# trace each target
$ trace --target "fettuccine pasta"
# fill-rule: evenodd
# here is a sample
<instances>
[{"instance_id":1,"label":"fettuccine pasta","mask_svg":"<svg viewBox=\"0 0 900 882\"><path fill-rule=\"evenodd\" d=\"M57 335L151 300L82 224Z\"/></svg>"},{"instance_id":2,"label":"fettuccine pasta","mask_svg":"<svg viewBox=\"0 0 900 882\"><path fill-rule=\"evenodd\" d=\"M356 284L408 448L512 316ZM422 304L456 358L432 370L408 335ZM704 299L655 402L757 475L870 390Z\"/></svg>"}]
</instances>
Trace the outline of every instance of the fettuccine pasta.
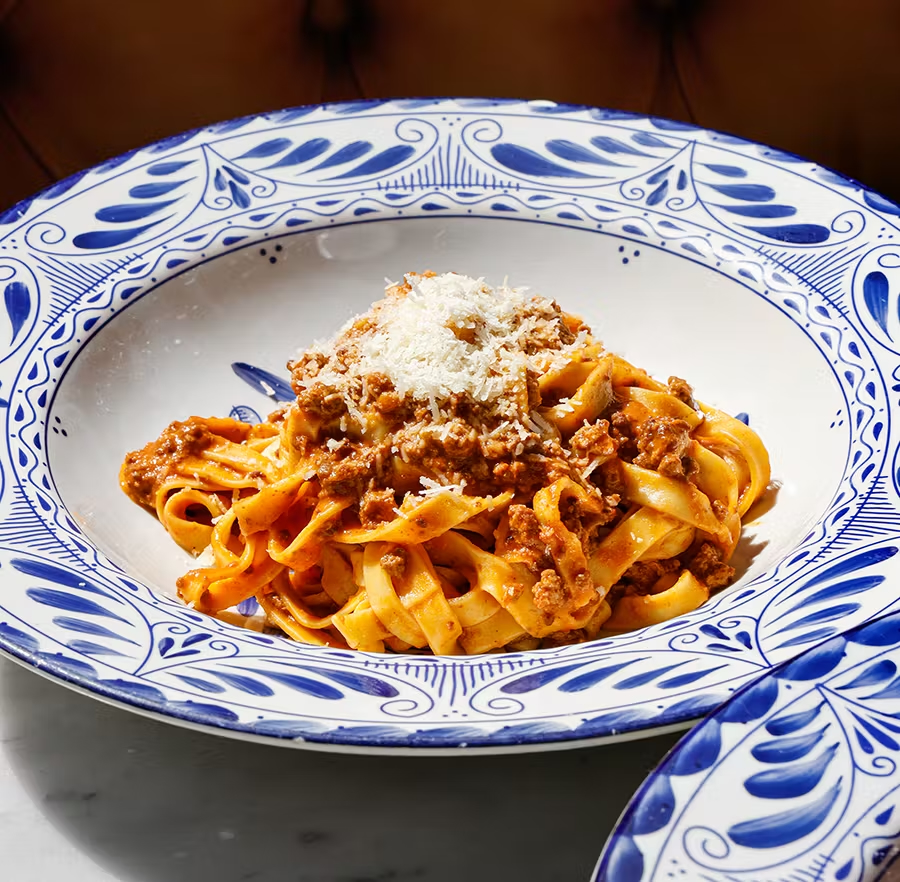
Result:
<instances>
[{"instance_id":1,"label":"fettuccine pasta","mask_svg":"<svg viewBox=\"0 0 900 882\"><path fill-rule=\"evenodd\" d=\"M377 652L479 653L561 645L651 625L691 611L735 577L729 561L741 534L741 520L769 484L769 460L760 439L746 424L695 400L690 385L675 376L663 384L602 347L583 322L542 297L451 273L408 275L366 314L353 320L329 343L315 345L288 364L297 398L254 426L234 419L193 417L170 425L157 440L127 456L120 472L121 486L133 500L153 512L179 545L198 557L197 566L178 580L179 595L195 609L253 627L271 628L304 643Z\"/></svg>"}]
</instances>

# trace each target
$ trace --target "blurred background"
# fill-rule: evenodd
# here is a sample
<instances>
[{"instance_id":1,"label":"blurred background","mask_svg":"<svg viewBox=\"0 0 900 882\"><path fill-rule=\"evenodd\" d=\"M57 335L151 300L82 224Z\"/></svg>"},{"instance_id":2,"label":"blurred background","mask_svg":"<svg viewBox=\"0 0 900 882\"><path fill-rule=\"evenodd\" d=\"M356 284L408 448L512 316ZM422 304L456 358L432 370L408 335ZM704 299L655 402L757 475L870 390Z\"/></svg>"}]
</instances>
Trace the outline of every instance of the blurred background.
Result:
<instances>
[{"instance_id":1,"label":"blurred background","mask_svg":"<svg viewBox=\"0 0 900 882\"><path fill-rule=\"evenodd\" d=\"M898 0L484 0L126 0L0 0L0 210L76 170L165 136L227 118L301 104L359 98L451 95L535 98L594 105L664 116L724 130L789 150L846 173L895 200L900 199L900 172L892 157L900 127L900 69L895 60L900 27Z\"/></svg>"}]
</instances>

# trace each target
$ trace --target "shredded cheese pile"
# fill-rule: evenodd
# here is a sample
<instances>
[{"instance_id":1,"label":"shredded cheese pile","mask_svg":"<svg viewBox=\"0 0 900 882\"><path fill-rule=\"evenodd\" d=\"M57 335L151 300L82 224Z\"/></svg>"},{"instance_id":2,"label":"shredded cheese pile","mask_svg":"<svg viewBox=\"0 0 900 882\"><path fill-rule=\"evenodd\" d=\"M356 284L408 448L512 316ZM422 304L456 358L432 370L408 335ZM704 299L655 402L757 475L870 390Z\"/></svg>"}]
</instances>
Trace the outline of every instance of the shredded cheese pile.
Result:
<instances>
[{"instance_id":1,"label":"shredded cheese pile","mask_svg":"<svg viewBox=\"0 0 900 882\"><path fill-rule=\"evenodd\" d=\"M389 378L398 394L430 403L436 422L439 418L439 404L454 395L466 395L473 401L486 404L508 397L522 401L528 371L540 373L566 363L571 353L583 347L587 332L581 331L572 343L559 343L559 313L552 301L529 293L527 288L491 287L482 280L450 272L433 276L407 275L408 293L394 286L387 288L387 296L366 315L372 320L360 328L359 318L350 322L330 341L311 349L327 358L314 380L339 391L347 398L355 380L365 385L367 377L377 373ZM342 361L334 357L349 341L355 351L353 357ZM555 345L535 345L535 341L555 341Z\"/></svg>"}]
</instances>

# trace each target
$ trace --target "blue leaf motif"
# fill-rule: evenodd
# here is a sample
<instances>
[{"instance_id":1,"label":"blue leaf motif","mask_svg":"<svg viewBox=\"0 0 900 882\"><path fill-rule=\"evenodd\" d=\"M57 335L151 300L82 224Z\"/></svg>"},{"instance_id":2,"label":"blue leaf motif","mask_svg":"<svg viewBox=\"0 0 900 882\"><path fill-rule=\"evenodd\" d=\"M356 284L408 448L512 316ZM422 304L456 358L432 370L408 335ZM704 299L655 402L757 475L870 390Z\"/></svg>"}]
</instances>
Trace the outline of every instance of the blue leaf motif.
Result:
<instances>
[{"instance_id":1,"label":"blue leaf motif","mask_svg":"<svg viewBox=\"0 0 900 882\"><path fill-rule=\"evenodd\" d=\"M724 722L733 722L746 723L759 719L769 711L777 698L778 692L778 682L770 677L764 679L748 687L739 693L726 705L721 713L720 720Z\"/></svg>"},{"instance_id":2,"label":"blue leaf motif","mask_svg":"<svg viewBox=\"0 0 900 882\"><path fill-rule=\"evenodd\" d=\"M74 187L87 173L86 169L73 174L53 184L40 193L40 197L46 199L53 199L64 194Z\"/></svg>"},{"instance_id":3,"label":"blue leaf motif","mask_svg":"<svg viewBox=\"0 0 900 882\"><path fill-rule=\"evenodd\" d=\"M900 732L900 727L883 719L879 719L880 727L865 719L855 712L852 715L869 734L883 746L893 751L900 751L900 743L891 735L884 731L886 729L891 732Z\"/></svg>"},{"instance_id":4,"label":"blue leaf motif","mask_svg":"<svg viewBox=\"0 0 900 882\"><path fill-rule=\"evenodd\" d=\"M900 697L900 677L898 677L881 690L867 697L870 699L891 699Z\"/></svg>"},{"instance_id":5,"label":"blue leaf motif","mask_svg":"<svg viewBox=\"0 0 900 882\"><path fill-rule=\"evenodd\" d=\"M898 553L898 548L893 546L884 546L884 547L868 550L853 556L830 567L806 583L805 587L822 581L849 573L862 568L875 565L889 559Z\"/></svg>"},{"instance_id":6,"label":"blue leaf motif","mask_svg":"<svg viewBox=\"0 0 900 882\"><path fill-rule=\"evenodd\" d=\"M210 639L211 635L205 632L199 632L192 634L182 641L182 647L189 647L206 640Z\"/></svg>"},{"instance_id":7,"label":"blue leaf motif","mask_svg":"<svg viewBox=\"0 0 900 882\"><path fill-rule=\"evenodd\" d=\"M797 209L791 206L776 204L753 204L749 205L717 205L716 207L735 215L749 217L764 219L772 219L788 217L796 214Z\"/></svg>"},{"instance_id":8,"label":"blue leaf motif","mask_svg":"<svg viewBox=\"0 0 900 882\"><path fill-rule=\"evenodd\" d=\"M319 163L310 169L310 171L317 171L346 163L359 158L369 152L373 147L372 143L365 141L355 141L339 149Z\"/></svg>"},{"instance_id":9,"label":"blue leaf motif","mask_svg":"<svg viewBox=\"0 0 900 882\"><path fill-rule=\"evenodd\" d=\"M641 882L644 876L644 862L642 854L630 836L619 835L615 838L604 862L602 873L598 878L596 882Z\"/></svg>"},{"instance_id":10,"label":"blue leaf motif","mask_svg":"<svg viewBox=\"0 0 900 882\"><path fill-rule=\"evenodd\" d=\"M13 645L30 654L36 652L39 646L38 641L33 636L11 626L3 622L0 622L0 640Z\"/></svg>"},{"instance_id":11,"label":"blue leaf motif","mask_svg":"<svg viewBox=\"0 0 900 882\"><path fill-rule=\"evenodd\" d=\"M130 223L152 215L173 204L178 199L159 202L148 202L144 203L115 205L102 208L95 212L96 219L109 223Z\"/></svg>"},{"instance_id":12,"label":"blue leaf motif","mask_svg":"<svg viewBox=\"0 0 900 882\"><path fill-rule=\"evenodd\" d=\"M786 769L770 770L753 775L744 782L744 786L748 793L759 798L772 799L794 798L808 794L820 783L838 748L836 744L829 747L817 757L807 762Z\"/></svg>"},{"instance_id":13,"label":"blue leaf motif","mask_svg":"<svg viewBox=\"0 0 900 882\"><path fill-rule=\"evenodd\" d=\"M76 658L55 653L38 652L34 657L38 663L55 672L59 670L71 675L91 679L95 679L97 675L95 668L88 663Z\"/></svg>"},{"instance_id":14,"label":"blue leaf motif","mask_svg":"<svg viewBox=\"0 0 900 882\"><path fill-rule=\"evenodd\" d=\"M287 402L295 400L296 396L291 387L285 380L263 369L244 363L236 362L231 364L234 373L252 387L268 397L274 398L274 400Z\"/></svg>"},{"instance_id":15,"label":"blue leaf motif","mask_svg":"<svg viewBox=\"0 0 900 882\"><path fill-rule=\"evenodd\" d=\"M877 646L881 647L894 646L900 643L900 613L894 613L881 619L859 626L847 632L844 636L848 642L866 646Z\"/></svg>"},{"instance_id":16,"label":"blue leaf motif","mask_svg":"<svg viewBox=\"0 0 900 882\"><path fill-rule=\"evenodd\" d=\"M668 689L675 688L681 688L695 682L719 670L724 666L716 666L718 667L704 669L679 675L659 682L659 687Z\"/></svg>"},{"instance_id":17,"label":"blue leaf motif","mask_svg":"<svg viewBox=\"0 0 900 882\"><path fill-rule=\"evenodd\" d=\"M834 640L822 645L818 646L808 651L794 660L785 664L783 668L776 672L772 681L779 679L798 681L807 681L819 678L831 672L840 662L844 654L843 640Z\"/></svg>"},{"instance_id":18,"label":"blue leaf motif","mask_svg":"<svg viewBox=\"0 0 900 882\"><path fill-rule=\"evenodd\" d=\"M852 603L840 604L811 613L778 629L775 633L780 633L814 624L820 624L837 620L852 614L860 608L860 603Z\"/></svg>"},{"instance_id":19,"label":"blue leaf motif","mask_svg":"<svg viewBox=\"0 0 900 882\"><path fill-rule=\"evenodd\" d=\"M186 161L174 161L158 163L146 170L148 174L154 176L168 176L193 163L195 160L188 160Z\"/></svg>"},{"instance_id":20,"label":"blue leaf motif","mask_svg":"<svg viewBox=\"0 0 900 882\"><path fill-rule=\"evenodd\" d=\"M274 695L274 691L267 685L253 678L244 675L227 673L222 671L209 671L227 684L243 692L262 697L268 697Z\"/></svg>"},{"instance_id":21,"label":"blue leaf motif","mask_svg":"<svg viewBox=\"0 0 900 882\"><path fill-rule=\"evenodd\" d=\"M26 575L48 580L58 584L84 592L96 594L117 603L121 603L121 601L79 575L45 562L26 559L14 558L10 562L14 569Z\"/></svg>"},{"instance_id":22,"label":"blue leaf motif","mask_svg":"<svg viewBox=\"0 0 900 882\"><path fill-rule=\"evenodd\" d=\"M819 244L827 240L831 233L827 227L815 224L794 224L766 227L745 226L744 228L765 236L771 239L792 244L801 244L806 245Z\"/></svg>"},{"instance_id":23,"label":"blue leaf motif","mask_svg":"<svg viewBox=\"0 0 900 882\"><path fill-rule=\"evenodd\" d=\"M583 662L555 668L547 668L528 674L506 683L500 687L500 691L506 694L525 694L533 691L573 671L584 667Z\"/></svg>"},{"instance_id":24,"label":"blue leaf motif","mask_svg":"<svg viewBox=\"0 0 900 882\"><path fill-rule=\"evenodd\" d=\"M675 804L675 799L668 776L659 772L652 778L642 794L641 800L629 822L629 832L635 835L645 835L663 829L671 819Z\"/></svg>"},{"instance_id":25,"label":"blue leaf motif","mask_svg":"<svg viewBox=\"0 0 900 882\"><path fill-rule=\"evenodd\" d=\"M573 678L560 685L557 689L562 692L570 693L583 691L593 686L626 667L644 659L632 659L627 661L591 671Z\"/></svg>"},{"instance_id":26,"label":"blue leaf motif","mask_svg":"<svg viewBox=\"0 0 900 882\"><path fill-rule=\"evenodd\" d=\"M747 176L747 172L742 168L724 164L704 164L704 167L719 175L731 178L743 178Z\"/></svg>"},{"instance_id":27,"label":"blue leaf motif","mask_svg":"<svg viewBox=\"0 0 900 882\"><path fill-rule=\"evenodd\" d=\"M133 187L129 191L129 196L136 199L153 199L164 195L182 186L194 178L190 178L176 181L158 182L153 182Z\"/></svg>"},{"instance_id":28,"label":"blue leaf motif","mask_svg":"<svg viewBox=\"0 0 900 882\"><path fill-rule=\"evenodd\" d=\"M869 666L851 681L844 685L837 687L838 690L849 690L874 685L878 685L894 677L897 671L897 667L895 663L888 659L883 659Z\"/></svg>"},{"instance_id":29,"label":"blue leaf motif","mask_svg":"<svg viewBox=\"0 0 900 882\"><path fill-rule=\"evenodd\" d=\"M19 333L26 321L31 311L31 296L27 285L19 281L13 281L6 285L4 292L4 305L11 324L12 334L10 342L14 343Z\"/></svg>"},{"instance_id":30,"label":"blue leaf motif","mask_svg":"<svg viewBox=\"0 0 900 882\"><path fill-rule=\"evenodd\" d=\"M552 140L547 142L545 146L550 153L562 159L573 162L581 162L616 167L628 167L609 159L573 142L566 140Z\"/></svg>"},{"instance_id":31,"label":"blue leaf motif","mask_svg":"<svg viewBox=\"0 0 900 882\"><path fill-rule=\"evenodd\" d=\"M70 618L63 616L58 616L53 619L54 624L66 630L124 642L134 645L138 645L136 642L95 622L87 620Z\"/></svg>"},{"instance_id":32,"label":"blue leaf motif","mask_svg":"<svg viewBox=\"0 0 900 882\"><path fill-rule=\"evenodd\" d=\"M491 148L491 154L496 161L515 172L529 176L544 177L590 178L595 177L578 170L567 167L551 161L532 150L512 144L503 143L495 145Z\"/></svg>"},{"instance_id":33,"label":"blue leaf motif","mask_svg":"<svg viewBox=\"0 0 900 882\"><path fill-rule=\"evenodd\" d=\"M174 646L175 642L173 638L168 636L161 639L158 643L158 650L161 656L165 656Z\"/></svg>"},{"instance_id":34,"label":"blue leaf motif","mask_svg":"<svg viewBox=\"0 0 900 882\"><path fill-rule=\"evenodd\" d=\"M831 625L801 633L778 644L778 648L785 648L794 646L798 646L823 640L838 633L838 627Z\"/></svg>"},{"instance_id":35,"label":"blue leaf motif","mask_svg":"<svg viewBox=\"0 0 900 882\"><path fill-rule=\"evenodd\" d=\"M164 218L146 225L128 229L118 230L92 231L75 236L72 241L75 246L87 250L114 248L127 243L168 218Z\"/></svg>"},{"instance_id":36,"label":"blue leaf motif","mask_svg":"<svg viewBox=\"0 0 900 882\"><path fill-rule=\"evenodd\" d=\"M104 646L87 640L75 639L67 643L68 647L79 653L91 656L101 655L114 656L123 656L124 654L110 647Z\"/></svg>"},{"instance_id":37,"label":"blue leaf motif","mask_svg":"<svg viewBox=\"0 0 900 882\"><path fill-rule=\"evenodd\" d=\"M647 204L653 206L663 201L668 193L668 181L664 180L647 198Z\"/></svg>"},{"instance_id":38,"label":"blue leaf motif","mask_svg":"<svg viewBox=\"0 0 900 882\"><path fill-rule=\"evenodd\" d=\"M266 114L264 118L283 124L308 115L319 108L316 104L307 106L291 108Z\"/></svg>"},{"instance_id":39,"label":"blue leaf motif","mask_svg":"<svg viewBox=\"0 0 900 882\"><path fill-rule=\"evenodd\" d=\"M300 164L306 162L319 156L327 150L330 145L330 141L324 138L315 138L305 142L287 154L276 162L266 167L268 169L273 169L287 167Z\"/></svg>"},{"instance_id":40,"label":"blue leaf motif","mask_svg":"<svg viewBox=\"0 0 900 882\"><path fill-rule=\"evenodd\" d=\"M821 711L822 706L821 704L807 711L802 711L774 718L767 723L765 728L771 734L777 736L788 735L804 728L814 721Z\"/></svg>"},{"instance_id":41,"label":"blue leaf motif","mask_svg":"<svg viewBox=\"0 0 900 882\"><path fill-rule=\"evenodd\" d=\"M251 669L256 673L268 678L282 685L317 698L328 700L338 700L344 698L343 693L331 686L306 677L278 672L256 669Z\"/></svg>"},{"instance_id":42,"label":"blue leaf motif","mask_svg":"<svg viewBox=\"0 0 900 882\"><path fill-rule=\"evenodd\" d=\"M806 836L818 828L827 817L841 792L841 782L839 781L816 801L807 806L790 810L777 814L737 824L728 830L728 834L732 841L741 846L756 849L774 848L794 842Z\"/></svg>"},{"instance_id":43,"label":"blue leaf motif","mask_svg":"<svg viewBox=\"0 0 900 882\"><path fill-rule=\"evenodd\" d=\"M884 332L888 333L887 327L888 315L889 285L886 275L879 271L874 271L867 274L863 281L863 296L864 302L870 314Z\"/></svg>"},{"instance_id":44,"label":"blue leaf motif","mask_svg":"<svg viewBox=\"0 0 900 882\"><path fill-rule=\"evenodd\" d=\"M244 209L249 207L251 203L251 199L243 188L238 186L234 181L229 181L228 184L234 203L240 208Z\"/></svg>"},{"instance_id":45,"label":"blue leaf motif","mask_svg":"<svg viewBox=\"0 0 900 882\"><path fill-rule=\"evenodd\" d=\"M648 120L656 127L665 131L693 131L697 128L695 125L665 118L651 117ZM744 143L743 139L735 139L737 143ZM722 136L717 136L723 139Z\"/></svg>"},{"instance_id":46,"label":"blue leaf motif","mask_svg":"<svg viewBox=\"0 0 900 882\"><path fill-rule=\"evenodd\" d=\"M864 201L871 207L878 211L895 216L900 216L900 206L871 191L864 191L863 194Z\"/></svg>"},{"instance_id":47,"label":"blue leaf motif","mask_svg":"<svg viewBox=\"0 0 900 882\"><path fill-rule=\"evenodd\" d=\"M818 730L808 734L789 737L781 737L762 742L751 750L752 756L760 762L772 764L793 762L802 758L807 755L819 744L828 728L828 724Z\"/></svg>"},{"instance_id":48,"label":"blue leaf motif","mask_svg":"<svg viewBox=\"0 0 900 882\"><path fill-rule=\"evenodd\" d=\"M396 145L375 155L357 166L329 179L337 180L374 174L387 170L407 160L415 151L411 145Z\"/></svg>"},{"instance_id":49,"label":"blue leaf motif","mask_svg":"<svg viewBox=\"0 0 900 882\"><path fill-rule=\"evenodd\" d=\"M590 143L598 149L611 154L619 154L632 155L642 157L652 157L653 155L637 149L623 142L608 136L596 136L590 139Z\"/></svg>"},{"instance_id":50,"label":"blue leaf motif","mask_svg":"<svg viewBox=\"0 0 900 882\"><path fill-rule=\"evenodd\" d=\"M835 871L834 878L838 882L844 882L849 876L853 868L854 862L853 858L852 858Z\"/></svg>"},{"instance_id":51,"label":"blue leaf motif","mask_svg":"<svg viewBox=\"0 0 900 882\"><path fill-rule=\"evenodd\" d=\"M55 608L86 615L100 616L114 619L130 625L127 620L111 612L90 599L50 588L30 588L26 590L26 595L40 604Z\"/></svg>"},{"instance_id":52,"label":"blue leaf motif","mask_svg":"<svg viewBox=\"0 0 900 882\"><path fill-rule=\"evenodd\" d=\"M357 692L384 698L393 698L399 695L398 690L391 684L379 678L349 671L330 670L309 666L300 666L300 669L317 674Z\"/></svg>"},{"instance_id":53,"label":"blue leaf motif","mask_svg":"<svg viewBox=\"0 0 900 882\"><path fill-rule=\"evenodd\" d=\"M642 687L658 677L685 664L687 662L680 662L674 664L644 672L625 679L615 684L613 688L620 690L624 690Z\"/></svg>"},{"instance_id":54,"label":"blue leaf motif","mask_svg":"<svg viewBox=\"0 0 900 882\"><path fill-rule=\"evenodd\" d=\"M786 612L794 612L809 605L828 600L832 600L867 591L881 584L884 580L884 576L877 575L857 578L835 583L820 590L799 601ZM806 589L811 583L807 583L801 591Z\"/></svg>"},{"instance_id":55,"label":"blue leaf motif","mask_svg":"<svg viewBox=\"0 0 900 882\"><path fill-rule=\"evenodd\" d=\"M657 148L670 149L672 146L662 139L650 133L644 132L637 132L632 135L632 140L641 146L652 148Z\"/></svg>"},{"instance_id":56,"label":"blue leaf motif","mask_svg":"<svg viewBox=\"0 0 900 882\"><path fill-rule=\"evenodd\" d=\"M378 106L382 103L382 99L359 99L354 101L339 102L325 105L326 109L338 114L350 114L359 113L371 108Z\"/></svg>"},{"instance_id":57,"label":"blue leaf motif","mask_svg":"<svg viewBox=\"0 0 900 882\"><path fill-rule=\"evenodd\" d=\"M259 610L259 604L255 597L250 597L238 604L237 611L242 615L249 617L255 615Z\"/></svg>"},{"instance_id":58,"label":"blue leaf motif","mask_svg":"<svg viewBox=\"0 0 900 882\"><path fill-rule=\"evenodd\" d=\"M292 143L290 139L284 138L276 138L262 143L240 155L236 159L245 159L266 158L282 152L290 147Z\"/></svg>"},{"instance_id":59,"label":"blue leaf motif","mask_svg":"<svg viewBox=\"0 0 900 882\"><path fill-rule=\"evenodd\" d=\"M704 725L700 726L687 738L683 741L681 749L675 753L667 768L672 776L683 776L695 774L711 768L718 758L721 750L721 728L717 719L711 718Z\"/></svg>"},{"instance_id":60,"label":"blue leaf motif","mask_svg":"<svg viewBox=\"0 0 900 882\"><path fill-rule=\"evenodd\" d=\"M177 678L188 685L205 692L212 693L221 693L225 691L225 687L218 684L214 683L192 676L180 674L175 674Z\"/></svg>"},{"instance_id":61,"label":"blue leaf motif","mask_svg":"<svg viewBox=\"0 0 900 882\"><path fill-rule=\"evenodd\" d=\"M757 184L718 184L708 183L707 186L730 198L747 202L768 202L774 199L776 194L774 190L769 186Z\"/></svg>"}]
</instances>

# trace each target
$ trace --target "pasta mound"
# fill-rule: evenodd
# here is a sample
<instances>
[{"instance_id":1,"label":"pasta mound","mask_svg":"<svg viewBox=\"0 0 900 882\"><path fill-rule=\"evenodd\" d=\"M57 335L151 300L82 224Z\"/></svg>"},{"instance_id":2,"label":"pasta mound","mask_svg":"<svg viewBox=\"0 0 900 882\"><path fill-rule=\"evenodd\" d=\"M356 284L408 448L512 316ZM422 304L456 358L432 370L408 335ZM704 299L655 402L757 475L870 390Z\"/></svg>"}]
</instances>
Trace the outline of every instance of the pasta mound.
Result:
<instances>
[{"instance_id":1,"label":"pasta mound","mask_svg":"<svg viewBox=\"0 0 900 882\"><path fill-rule=\"evenodd\" d=\"M479 653L556 646L656 624L696 608L735 577L729 560L741 534L741 519L769 484L769 456L755 432L738 420L696 401L690 385L675 376L663 384L602 347L584 323L544 297L452 273L409 274L366 313L348 323L332 340L309 348L288 364L297 398L254 426L231 419L194 417L170 425L158 439L127 455L120 471L121 487L134 501L155 513L177 544L198 556L198 565L177 581L180 596L197 609L249 627L276 629L303 643L379 652ZM262 613L245 615L235 608L254 597Z\"/></svg>"}]
</instances>

